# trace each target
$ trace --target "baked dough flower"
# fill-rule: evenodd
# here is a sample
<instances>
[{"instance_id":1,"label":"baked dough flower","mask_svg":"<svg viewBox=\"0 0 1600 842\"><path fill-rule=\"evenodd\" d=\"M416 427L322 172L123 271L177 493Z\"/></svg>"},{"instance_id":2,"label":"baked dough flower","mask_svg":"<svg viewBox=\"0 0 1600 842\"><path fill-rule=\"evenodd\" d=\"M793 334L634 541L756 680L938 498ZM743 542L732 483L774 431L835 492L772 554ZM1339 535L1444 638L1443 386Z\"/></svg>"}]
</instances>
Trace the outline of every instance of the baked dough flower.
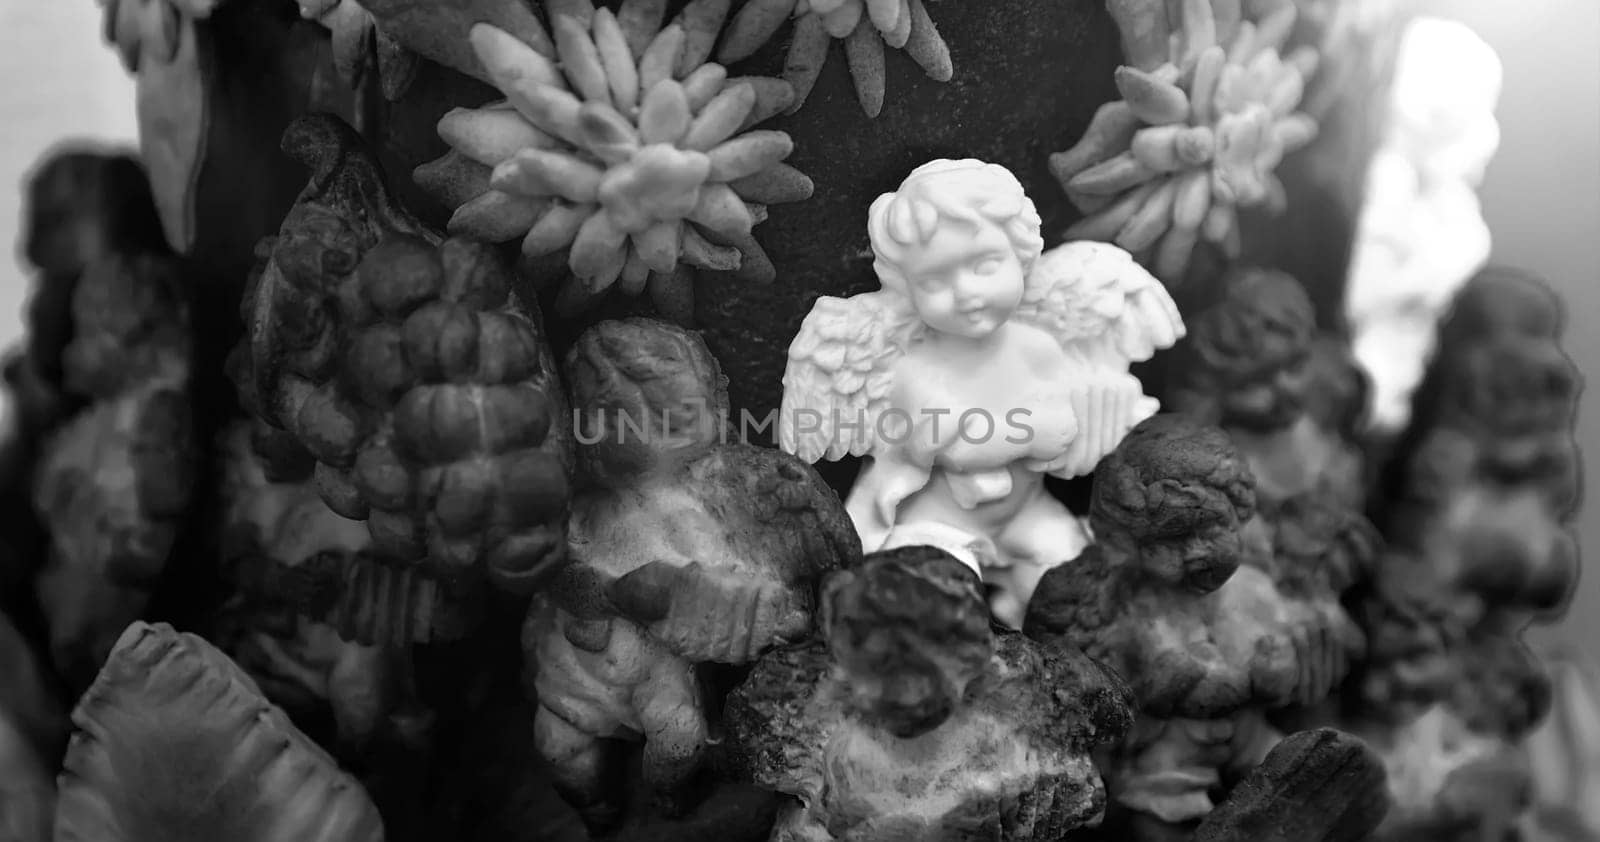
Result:
<instances>
[{"instance_id":1,"label":"baked dough flower","mask_svg":"<svg viewBox=\"0 0 1600 842\"><path fill-rule=\"evenodd\" d=\"M786 59L784 78L793 85L797 94L791 112L802 105L824 66L832 40L843 39L858 98L869 118L880 114L886 97L884 44L905 51L934 81L947 82L954 76L949 50L920 0L752 0L735 16L717 57L726 64L748 57L765 44L789 17L795 18L794 34Z\"/></svg>"},{"instance_id":2,"label":"baked dough flower","mask_svg":"<svg viewBox=\"0 0 1600 842\"><path fill-rule=\"evenodd\" d=\"M692 306L693 270L736 271L746 279L769 282L776 276L772 264L751 233L771 203L799 201L812 195L810 179L783 163L794 147L787 133L750 128L788 107L794 94L786 82L768 78L729 78L723 66L706 62L727 13L728 0L694 0L664 29L660 2L627 0L616 13L580 2L549 7L554 51L543 51L493 26L478 24L471 32L472 47L507 100L476 109L456 109L440 120L439 131L453 152L418 169L417 182L455 209L449 231L497 243L522 238L523 253L532 259L565 251L571 276L557 303L564 312L576 311L615 286L631 296L648 288L661 314L685 321Z\"/></svg>"},{"instance_id":3,"label":"baked dough flower","mask_svg":"<svg viewBox=\"0 0 1600 842\"><path fill-rule=\"evenodd\" d=\"M1208 0L1183 0L1179 22L1170 36L1164 31L1165 3L1140 0L1112 0L1112 12L1123 31L1125 50L1131 63L1116 70L1116 85L1123 98L1100 107L1079 144L1050 158L1051 169L1084 218L1067 231L1067 238L1111 241L1132 253L1168 284L1179 282L1200 239L1217 244L1230 258L1239 252L1237 209L1262 206L1280 211L1286 202L1283 186L1273 173L1285 155L1308 144L1317 134L1316 122L1298 110L1306 84L1319 62L1316 50L1302 47L1285 57L1280 51L1295 21L1296 8L1288 4L1255 22L1247 20L1221 26ZM1147 48L1156 39L1166 44L1164 59Z\"/></svg>"}]
</instances>

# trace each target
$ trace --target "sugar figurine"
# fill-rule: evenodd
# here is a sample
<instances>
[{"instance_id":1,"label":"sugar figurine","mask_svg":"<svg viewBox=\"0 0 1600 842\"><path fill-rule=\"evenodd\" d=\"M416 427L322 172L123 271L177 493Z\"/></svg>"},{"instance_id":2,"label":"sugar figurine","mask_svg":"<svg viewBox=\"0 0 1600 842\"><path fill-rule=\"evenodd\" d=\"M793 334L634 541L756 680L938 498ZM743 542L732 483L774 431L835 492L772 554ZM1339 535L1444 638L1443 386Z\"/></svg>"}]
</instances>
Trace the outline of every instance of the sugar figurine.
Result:
<instances>
[{"instance_id":1,"label":"sugar figurine","mask_svg":"<svg viewBox=\"0 0 1600 842\"><path fill-rule=\"evenodd\" d=\"M1137 423L1159 407L1127 369L1183 337L1184 325L1166 289L1123 250L1107 244L1075 241L1044 252L1038 213L1015 176L1001 166L970 160L936 160L914 170L896 192L879 196L869 212L869 232L881 289L850 298L819 298L790 348L779 425L781 447L807 460L871 457L846 504L867 551L922 544L939 545L980 572L993 594L992 608L1002 623L1019 628L1028 599L1043 571L1076 557L1089 540L1082 524L1044 489L1044 476L1084 476Z\"/></svg>"}]
</instances>

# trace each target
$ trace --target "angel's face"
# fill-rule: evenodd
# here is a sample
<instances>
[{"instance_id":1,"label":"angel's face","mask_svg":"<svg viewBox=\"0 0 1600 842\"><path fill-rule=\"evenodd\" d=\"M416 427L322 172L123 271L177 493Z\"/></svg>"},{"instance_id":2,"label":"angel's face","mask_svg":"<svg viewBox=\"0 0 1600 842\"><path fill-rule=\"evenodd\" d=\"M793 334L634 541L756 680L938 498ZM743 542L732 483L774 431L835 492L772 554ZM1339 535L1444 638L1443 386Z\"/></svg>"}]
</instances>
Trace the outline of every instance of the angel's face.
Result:
<instances>
[{"instance_id":1,"label":"angel's face","mask_svg":"<svg viewBox=\"0 0 1600 842\"><path fill-rule=\"evenodd\" d=\"M931 328L942 333L976 339L990 335L1011 317L1023 295L1024 271L1007 235L999 226L986 222L972 223L944 219L927 245L903 257L899 267L906 279L908 295L921 319Z\"/></svg>"}]
</instances>

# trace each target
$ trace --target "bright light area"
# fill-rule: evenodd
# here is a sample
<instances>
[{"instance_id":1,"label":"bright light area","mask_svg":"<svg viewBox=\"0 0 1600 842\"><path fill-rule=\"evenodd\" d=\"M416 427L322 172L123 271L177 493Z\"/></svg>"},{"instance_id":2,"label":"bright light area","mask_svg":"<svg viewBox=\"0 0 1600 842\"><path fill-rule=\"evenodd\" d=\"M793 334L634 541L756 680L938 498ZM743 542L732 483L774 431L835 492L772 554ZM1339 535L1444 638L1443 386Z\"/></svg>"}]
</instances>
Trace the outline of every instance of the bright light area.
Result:
<instances>
[{"instance_id":1,"label":"bright light area","mask_svg":"<svg viewBox=\"0 0 1600 842\"><path fill-rule=\"evenodd\" d=\"M40 157L60 140L75 139L137 143L133 80L125 73L115 52L102 41L101 6L93 0L0 0L0 33L4 33L4 48L0 50L0 77L9 80L0 93L0 215L0 236L6 244L4 259L0 259L0 347L10 347L22 337L21 311L32 284L31 274L17 253L23 183Z\"/></svg>"},{"instance_id":2,"label":"bright light area","mask_svg":"<svg viewBox=\"0 0 1600 842\"><path fill-rule=\"evenodd\" d=\"M1425 16L1411 22L1402 37L1385 118L1386 132L1367 173L1367 192L1352 256L1345 307L1352 329L1353 352L1372 380L1372 421L1379 429L1398 433L1409 417L1413 393L1433 352L1435 325L1460 287L1491 257L1491 239L1476 192L1501 139L1495 113L1503 82L1501 62L1491 47L1466 24Z\"/></svg>"}]
</instances>

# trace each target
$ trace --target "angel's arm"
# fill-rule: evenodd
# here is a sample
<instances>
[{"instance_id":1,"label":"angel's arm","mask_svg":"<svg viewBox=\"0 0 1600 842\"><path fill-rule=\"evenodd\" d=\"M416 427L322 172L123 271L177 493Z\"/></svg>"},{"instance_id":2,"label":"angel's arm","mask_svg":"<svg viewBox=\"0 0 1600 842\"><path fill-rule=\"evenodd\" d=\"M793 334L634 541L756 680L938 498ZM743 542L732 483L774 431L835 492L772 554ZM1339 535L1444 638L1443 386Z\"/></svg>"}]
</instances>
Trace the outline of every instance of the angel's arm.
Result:
<instances>
[{"instance_id":1,"label":"angel's arm","mask_svg":"<svg viewBox=\"0 0 1600 842\"><path fill-rule=\"evenodd\" d=\"M864 549L871 550L880 547L897 520L899 506L914 494L926 487L932 475L930 467L918 465L906 460L898 447L882 448L856 480L846 501L847 511Z\"/></svg>"},{"instance_id":2,"label":"angel's arm","mask_svg":"<svg viewBox=\"0 0 1600 842\"><path fill-rule=\"evenodd\" d=\"M961 428L957 418L947 409L926 406L923 411L915 415L915 419L903 441L896 440L893 448L885 446L884 450L893 452L895 458L923 469L931 470L938 461L940 456L961 440ZM900 402L901 406L916 405L910 402Z\"/></svg>"},{"instance_id":3,"label":"angel's arm","mask_svg":"<svg viewBox=\"0 0 1600 842\"><path fill-rule=\"evenodd\" d=\"M802 639L811 629L813 597L807 584L786 582L766 571L756 571L704 564L696 561L685 564L660 559L644 565L613 582L608 589L610 600L625 616L644 626L652 637L675 654L696 663L747 664L772 645Z\"/></svg>"},{"instance_id":4,"label":"angel's arm","mask_svg":"<svg viewBox=\"0 0 1600 842\"><path fill-rule=\"evenodd\" d=\"M860 562L861 540L838 498L813 469L794 456L752 445L729 445L705 455L692 466L688 482L707 511L715 512L724 533L683 545L610 585L610 599L671 650L693 661L748 662L770 647L808 635L818 576Z\"/></svg>"}]
</instances>

